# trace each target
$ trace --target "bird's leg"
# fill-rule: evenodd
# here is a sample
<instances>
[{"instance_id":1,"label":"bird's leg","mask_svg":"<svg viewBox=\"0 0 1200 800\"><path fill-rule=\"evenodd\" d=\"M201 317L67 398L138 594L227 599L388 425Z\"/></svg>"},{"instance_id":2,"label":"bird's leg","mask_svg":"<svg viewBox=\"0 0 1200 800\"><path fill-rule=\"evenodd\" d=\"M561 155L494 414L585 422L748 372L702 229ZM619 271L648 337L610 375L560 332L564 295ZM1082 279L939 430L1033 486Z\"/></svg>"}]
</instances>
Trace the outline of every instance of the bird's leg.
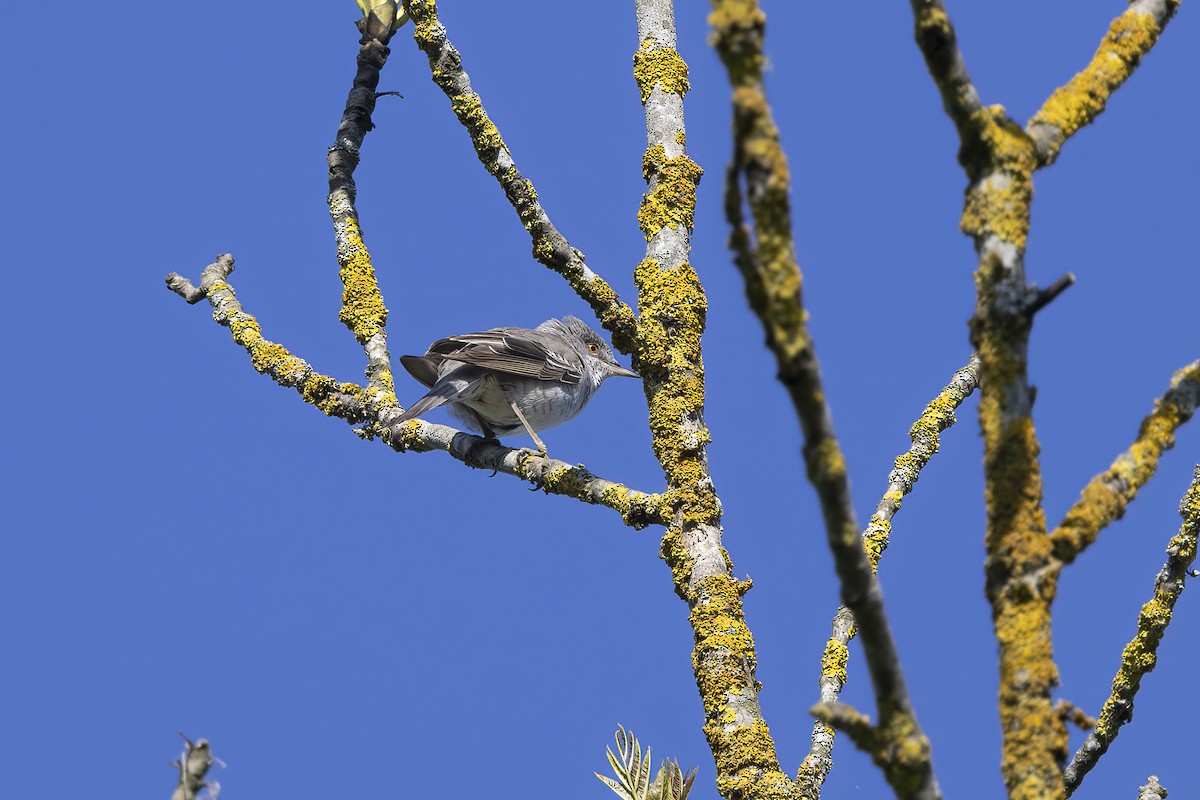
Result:
<instances>
[{"instance_id":1,"label":"bird's leg","mask_svg":"<svg viewBox=\"0 0 1200 800\"><path fill-rule=\"evenodd\" d=\"M536 445L540 455L544 457L548 455L546 446L529 423L520 409L517 404L510 399L510 406Z\"/></svg>"},{"instance_id":2,"label":"bird's leg","mask_svg":"<svg viewBox=\"0 0 1200 800\"><path fill-rule=\"evenodd\" d=\"M498 442L498 437L484 418L476 410L467 407L471 412L479 426L485 440L494 441Z\"/></svg>"}]
</instances>

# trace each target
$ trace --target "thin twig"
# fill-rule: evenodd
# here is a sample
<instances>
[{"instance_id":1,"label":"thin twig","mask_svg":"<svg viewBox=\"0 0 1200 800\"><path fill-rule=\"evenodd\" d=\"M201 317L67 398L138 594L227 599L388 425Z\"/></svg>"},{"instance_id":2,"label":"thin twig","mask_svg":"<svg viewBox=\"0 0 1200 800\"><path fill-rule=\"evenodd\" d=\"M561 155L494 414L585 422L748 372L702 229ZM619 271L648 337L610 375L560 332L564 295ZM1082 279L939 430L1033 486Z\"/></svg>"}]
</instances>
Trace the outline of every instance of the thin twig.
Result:
<instances>
[{"instance_id":1,"label":"thin twig","mask_svg":"<svg viewBox=\"0 0 1200 800\"><path fill-rule=\"evenodd\" d=\"M1174 446L1176 430L1191 419L1200 402L1200 359L1175 372L1167 391L1155 401L1153 411L1142 420L1137 436L1128 448L1116 458L1108 469L1092 478L1051 535L1056 557L1065 564L1070 563L1098 539L1100 532L1112 522L1121 518L1140 490L1156 473L1162 453Z\"/></svg>"},{"instance_id":2,"label":"thin twig","mask_svg":"<svg viewBox=\"0 0 1200 800\"><path fill-rule=\"evenodd\" d=\"M1069 271L1045 289L1036 290L1026 309L1026 313L1032 316L1055 300L1060 295L1076 282L1076 276Z\"/></svg>"},{"instance_id":3,"label":"thin twig","mask_svg":"<svg viewBox=\"0 0 1200 800\"><path fill-rule=\"evenodd\" d=\"M1166 548L1168 559L1156 577L1153 597L1141 608L1135 636L1124 649L1120 667L1113 681L1111 694L1104 704L1094 728L1072 758L1064 772L1064 782L1068 797L1072 794L1116 738L1122 726L1132 719L1135 699L1142 678L1156 666L1158 647L1172 618L1173 609L1185 586L1200 538L1200 464L1195 469L1189 489L1181 501L1179 509L1183 524Z\"/></svg>"},{"instance_id":4,"label":"thin twig","mask_svg":"<svg viewBox=\"0 0 1200 800\"><path fill-rule=\"evenodd\" d=\"M1160 785L1159 780L1157 776L1152 775L1148 777L1147 784L1139 787L1139 793L1138 800L1166 800L1168 793L1166 789Z\"/></svg>"},{"instance_id":5,"label":"thin twig","mask_svg":"<svg viewBox=\"0 0 1200 800\"><path fill-rule=\"evenodd\" d=\"M912 446L895 460L887 488L862 536L862 541L873 569L877 568L880 559L888 544L892 519L899 510L902 498L911 492L923 469L938 450L940 434L956 422L955 411L978 387L979 359L973 355L966 366L958 371L947 386L929 403L910 429ZM820 704L835 705L846 682L846 667L849 657L848 643L857 633L853 613L842 605L834 616L831 635L825 646L820 679ZM798 781L806 788L807 796L817 796L832 766L833 735L829 726L820 720L814 724L811 747L798 772Z\"/></svg>"},{"instance_id":6,"label":"thin twig","mask_svg":"<svg viewBox=\"0 0 1200 800\"><path fill-rule=\"evenodd\" d=\"M379 392L381 402L396 405L391 364L386 342L386 323L388 315L376 278L370 255L364 241L355 204L356 192L353 174L360 161L360 149L365 136L373 127L371 116L375 108L380 71L386 62L390 51L383 42L364 35L357 58L357 68L333 144L327 153L329 191L327 200L334 228L339 272L343 285L342 306L339 317L363 347L368 360L366 372L368 387Z\"/></svg>"},{"instance_id":7,"label":"thin twig","mask_svg":"<svg viewBox=\"0 0 1200 800\"><path fill-rule=\"evenodd\" d=\"M205 781L206 774L215 761L211 754L211 749L208 741L202 738L193 742L180 731L179 736L185 741L185 748L180 757L170 764L177 768L179 776L177 786L172 795L172 800L195 800L201 791L208 785Z\"/></svg>"}]
</instances>

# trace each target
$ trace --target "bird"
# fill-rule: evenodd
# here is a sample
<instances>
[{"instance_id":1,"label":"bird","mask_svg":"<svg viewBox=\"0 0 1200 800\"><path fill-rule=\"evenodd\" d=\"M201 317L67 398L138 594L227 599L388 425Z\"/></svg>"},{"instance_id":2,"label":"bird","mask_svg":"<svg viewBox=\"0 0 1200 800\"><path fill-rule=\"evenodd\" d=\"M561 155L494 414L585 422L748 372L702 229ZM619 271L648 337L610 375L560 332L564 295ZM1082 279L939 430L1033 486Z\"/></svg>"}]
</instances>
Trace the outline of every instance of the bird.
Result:
<instances>
[{"instance_id":1,"label":"bird","mask_svg":"<svg viewBox=\"0 0 1200 800\"><path fill-rule=\"evenodd\" d=\"M577 417L606 379L613 376L639 378L639 374L620 365L605 340L579 318L548 319L535 329L504 327L443 338L430 345L424 356L405 355L399 358L406 371L430 390L397 418L398 423L417 418L438 407L449 404L451 414L491 441L524 430L533 440L541 456L548 452L538 433Z\"/></svg>"}]
</instances>

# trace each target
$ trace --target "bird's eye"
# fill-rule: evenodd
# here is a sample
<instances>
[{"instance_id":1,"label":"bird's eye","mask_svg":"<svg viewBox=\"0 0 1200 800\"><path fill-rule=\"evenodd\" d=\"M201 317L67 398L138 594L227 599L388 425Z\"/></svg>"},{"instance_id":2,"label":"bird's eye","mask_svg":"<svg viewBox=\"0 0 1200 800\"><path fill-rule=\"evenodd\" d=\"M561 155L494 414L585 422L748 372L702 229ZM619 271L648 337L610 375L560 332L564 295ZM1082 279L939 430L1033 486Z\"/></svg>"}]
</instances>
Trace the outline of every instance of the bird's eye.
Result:
<instances>
[{"instance_id":1,"label":"bird's eye","mask_svg":"<svg viewBox=\"0 0 1200 800\"><path fill-rule=\"evenodd\" d=\"M593 343L588 346L589 351L593 354L599 354L599 346Z\"/></svg>"}]
</instances>

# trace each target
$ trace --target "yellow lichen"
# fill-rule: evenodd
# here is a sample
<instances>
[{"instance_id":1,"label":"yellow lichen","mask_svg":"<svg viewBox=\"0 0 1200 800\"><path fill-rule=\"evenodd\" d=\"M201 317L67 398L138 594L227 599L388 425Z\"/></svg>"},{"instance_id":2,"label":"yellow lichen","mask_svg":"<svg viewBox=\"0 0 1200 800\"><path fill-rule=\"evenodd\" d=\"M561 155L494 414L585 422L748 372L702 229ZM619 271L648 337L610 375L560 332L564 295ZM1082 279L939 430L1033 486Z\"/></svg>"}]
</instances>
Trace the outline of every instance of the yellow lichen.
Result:
<instances>
[{"instance_id":1,"label":"yellow lichen","mask_svg":"<svg viewBox=\"0 0 1200 800\"><path fill-rule=\"evenodd\" d=\"M1059 129L1052 142L1048 161L1053 161L1063 141L1093 120L1104 111L1108 98L1132 73L1144 55L1152 48L1161 32L1161 28L1150 14L1129 10L1113 21L1107 34L1088 66L1076 75L1064 86L1057 89L1030 121L1030 126L1049 125Z\"/></svg>"},{"instance_id":2,"label":"yellow lichen","mask_svg":"<svg viewBox=\"0 0 1200 800\"><path fill-rule=\"evenodd\" d=\"M379 290L370 256L362 237L356 218L348 215L339 220L339 245L346 250L338 253L342 264L339 274L343 283L342 308L338 317L353 333L360 344L366 343L370 338L384 329L388 313Z\"/></svg>"},{"instance_id":3,"label":"yellow lichen","mask_svg":"<svg viewBox=\"0 0 1200 800\"><path fill-rule=\"evenodd\" d=\"M830 638L826 644L821 661L821 672L823 676L832 677L844 686L847 680L847 673L846 668L849 657L849 651L846 645L834 638Z\"/></svg>"},{"instance_id":4,"label":"yellow lichen","mask_svg":"<svg viewBox=\"0 0 1200 800\"><path fill-rule=\"evenodd\" d=\"M643 171L648 180L657 175L657 182L651 192L644 196L638 215L639 224L648 242L667 226L683 227L690 232L694 225L695 195L703 170L685 154L672 158L667 158L662 145L654 145L646 151L643 161Z\"/></svg>"},{"instance_id":5,"label":"yellow lichen","mask_svg":"<svg viewBox=\"0 0 1200 800\"><path fill-rule=\"evenodd\" d=\"M655 85L660 85L663 91L669 94L685 95L690 88L687 65L674 48L656 48L653 38L647 38L634 56L634 76L640 90L642 104L648 100Z\"/></svg>"},{"instance_id":6,"label":"yellow lichen","mask_svg":"<svg viewBox=\"0 0 1200 800\"><path fill-rule=\"evenodd\" d=\"M727 70L731 84L737 86L760 81L766 60L763 51L763 33L765 25L765 16L756 0L712 0L713 10L708 19L712 32L712 42Z\"/></svg>"}]
</instances>

